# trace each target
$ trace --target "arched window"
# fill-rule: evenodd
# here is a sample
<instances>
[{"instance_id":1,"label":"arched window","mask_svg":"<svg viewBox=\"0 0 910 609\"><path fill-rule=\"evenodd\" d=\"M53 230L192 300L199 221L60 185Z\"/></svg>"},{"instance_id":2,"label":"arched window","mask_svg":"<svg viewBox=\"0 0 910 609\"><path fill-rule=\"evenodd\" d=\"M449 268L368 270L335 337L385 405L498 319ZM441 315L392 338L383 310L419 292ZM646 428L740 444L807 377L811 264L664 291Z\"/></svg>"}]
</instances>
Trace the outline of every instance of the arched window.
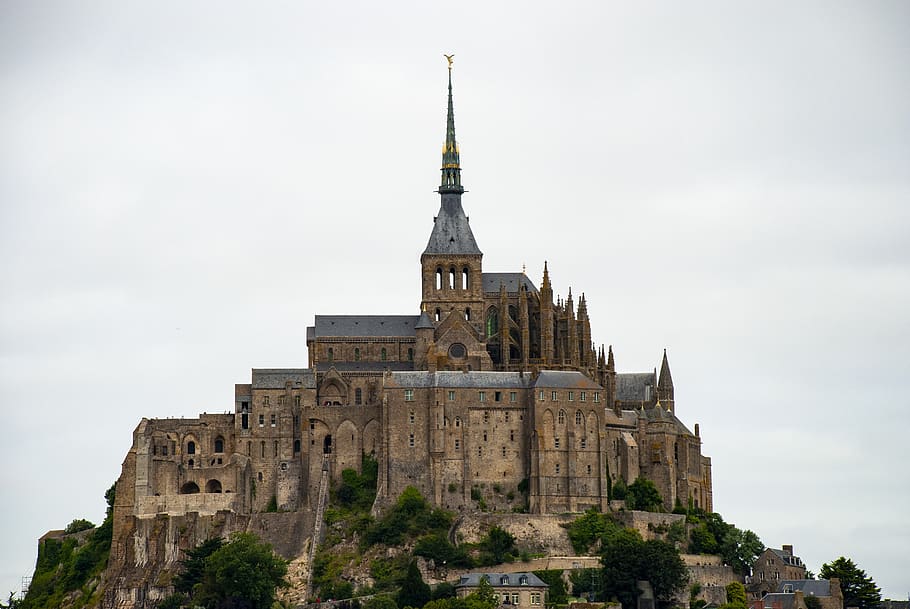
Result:
<instances>
[{"instance_id":1,"label":"arched window","mask_svg":"<svg viewBox=\"0 0 910 609\"><path fill-rule=\"evenodd\" d=\"M461 425L461 421L460 417L455 417L455 427L460 427Z\"/></svg>"},{"instance_id":2,"label":"arched window","mask_svg":"<svg viewBox=\"0 0 910 609\"><path fill-rule=\"evenodd\" d=\"M566 414L565 410L560 409L559 413L558 414L558 423L561 424L565 424Z\"/></svg>"},{"instance_id":3,"label":"arched window","mask_svg":"<svg viewBox=\"0 0 910 609\"><path fill-rule=\"evenodd\" d=\"M469 287L469 269L466 267L464 267L461 274L462 284L461 286L463 290L467 290Z\"/></svg>"},{"instance_id":4,"label":"arched window","mask_svg":"<svg viewBox=\"0 0 910 609\"><path fill-rule=\"evenodd\" d=\"M381 361L386 361L387 359L387 352L386 348L382 347L380 354Z\"/></svg>"},{"instance_id":5,"label":"arched window","mask_svg":"<svg viewBox=\"0 0 910 609\"><path fill-rule=\"evenodd\" d=\"M194 482L186 482L180 489L180 494L196 494L200 492L199 486Z\"/></svg>"},{"instance_id":6,"label":"arched window","mask_svg":"<svg viewBox=\"0 0 910 609\"><path fill-rule=\"evenodd\" d=\"M575 416L575 424L578 425L582 424L583 418L581 411L576 411Z\"/></svg>"},{"instance_id":7,"label":"arched window","mask_svg":"<svg viewBox=\"0 0 910 609\"><path fill-rule=\"evenodd\" d=\"M213 479L207 482L205 492L208 493L222 493L222 486L219 480Z\"/></svg>"},{"instance_id":8,"label":"arched window","mask_svg":"<svg viewBox=\"0 0 910 609\"><path fill-rule=\"evenodd\" d=\"M465 309L464 316L466 321L471 321L471 311L470 307L466 307Z\"/></svg>"},{"instance_id":9,"label":"arched window","mask_svg":"<svg viewBox=\"0 0 910 609\"><path fill-rule=\"evenodd\" d=\"M456 285L456 272L453 266L449 271L449 279L448 286L450 290L454 290Z\"/></svg>"},{"instance_id":10,"label":"arched window","mask_svg":"<svg viewBox=\"0 0 910 609\"><path fill-rule=\"evenodd\" d=\"M263 481L263 476L262 472L258 472L257 477L258 481L261 482Z\"/></svg>"},{"instance_id":11,"label":"arched window","mask_svg":"<svg viewBox=\"0 0 910 609\"><path fill-rule=\"evenodd\" d=\"M437 322L441 321L441 312L440 308L436 308L435 313L435 321Z\"/></svg>"},{"instance_id":12,"label":"arched window","mask_svg":"<svg viewBox=\"0 0 910 609\"><path fill-rule=\"evenodd\" d=\"M412 348L408 348L407 352L407 356L408 360L412 362L414 359L414 349Z\"/></svg>"},{"instance_id":13,"label":"arched window","mask_svg":"<svg viewBox=\"0 0 910 609\"><path fill-rule=\"evenodd\" d=\"M486 326L486 333L488 338L496 335L499 331L498 312L495 308L490 308L487 313Z\"/></svg>"},{"instance_id":14,"label":"arched window","mask_svg":"<svg viewBox=\"0 0 910 609\"><path fill-rule=\"evenodd\" d=\"M188 462L188 466L189 468L193 468L195 463L194 460L195 459L189 459Z\"/></svg>"},{"instance_id":15,"label":"arched window","mask_svg":"<svg viewBox=\"0 0 910 609\"><path fill-rule=\"evenodd\" d=\"M354 353L354 357L355 361L360 361L361 357L361 355L360 348L355 348Z\"/></svg>"},{"instance_id":16,"label":"arched window","mask_svg":"<svg viewBox=\"0 0 910 609\"><path fill-rule=\"evenodd\" d=\"M224 453L224 439L219 435L214 442L214 453Z\"/></svg>"},{"instance_id":17,"label":"arched window","mask_svg":"<svg viewBox=\"0 0 910 609\"><path fill-rule=\"evenodd\" d=\"M360 388L356 388L355 391L355 405L361 405L362 403L362 389Z\"/></svg>"},{"instance_id":18,"label":"arched window","mask_svg":"<svg viewBox=\"0 0 910 609\"><path fill-rule=\"evenodd\" d=\"M194 441L189 441L187 444L187 454L191 454L189 455L195 454L196 450L196 446Z\"/></svg>"},{"instance_id":19,"label":"arched window","mask_svg":"<svg viewBox=\"0 0 910 609\"><path fill-rule=\"evenodd\" d=\"M328 349L328 359L331 364L334 360L334 350L331 346Z\"/></svg>"},{"instance_id":20,"label":"arched window","mask_svg":"<svg viewBox=\"0 0 910 609\"><path fill-rule=\"evenodd\" d=\"M436 279L435 280L435 286L436 290L442 290L442 278L443 272L441 268L437 268L435 275Z\"/></svg>"}]
</instances>

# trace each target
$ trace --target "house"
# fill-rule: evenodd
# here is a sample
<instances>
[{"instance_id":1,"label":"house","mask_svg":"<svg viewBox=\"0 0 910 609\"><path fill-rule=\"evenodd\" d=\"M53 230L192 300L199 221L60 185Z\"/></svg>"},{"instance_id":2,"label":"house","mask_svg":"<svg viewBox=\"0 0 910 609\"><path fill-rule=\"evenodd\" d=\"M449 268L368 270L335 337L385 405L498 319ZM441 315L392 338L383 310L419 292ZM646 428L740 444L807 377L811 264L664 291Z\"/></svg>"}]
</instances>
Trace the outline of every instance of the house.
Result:
<instances>
[{"instance_id":1,"label":"house","mask_svg":"<svg viewBox=\"0 0 910 609\"><path fill-rule=\"evenodd\" d=\"M524 609L537 608L543 607L546 601L547 584L534 574L530 572L519 572L517 573L470 573L463 575L455 586L456 596L462 598L478 590L481 584L482 579L486 579L491 585L501 607Z\"/></svg>"}]
</instances>

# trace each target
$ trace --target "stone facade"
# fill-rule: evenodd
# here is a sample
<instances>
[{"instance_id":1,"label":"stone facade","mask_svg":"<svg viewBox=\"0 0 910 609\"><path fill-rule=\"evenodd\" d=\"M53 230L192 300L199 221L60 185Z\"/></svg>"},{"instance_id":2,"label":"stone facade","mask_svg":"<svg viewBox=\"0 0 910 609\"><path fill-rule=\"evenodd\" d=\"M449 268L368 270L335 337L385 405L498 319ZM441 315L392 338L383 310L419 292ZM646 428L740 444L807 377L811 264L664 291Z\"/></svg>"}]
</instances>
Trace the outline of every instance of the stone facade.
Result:
<instances>
[{"instance_id":1,"label":"stone facade","mask_svg":"<svg viewBox=\"0 0 910 609\"><path fill-rule=\"evenodd\" d=\"M345 468L360 470L364 454L377 459L379 467L377 508L392 501L408 486L416 486L432 503L453 510L527 511L538 514L576 512L592 507L609 510L608 483L644 476L654 481L670 509L677 500L712 510L711 462L701 452L698 424L694 434L676 417L673 382L665 351L659 372L617 373L612 348L594 347L586 297L555 298L546 262L539 289L525 273L487 273L464 210L450 86L447 131L440 206L420 262L421 300L414 315L317 316L307 331L308 362L304 368L254 369L249 382L236 385L232 413L187 419L144 419L135 430L116 493L114 561L130 557L138 519L194 514L209 516L227 513L250 516L274 507L281 511L313 513L323 471L336 481Z\"/></svg>"},{"instance_id":2,"label":"stone facade","mask_svg":"<svg viewBox=\"0 0 910 609\"><path fill-rule=\"evenodd\" d=\"M757 600L769 593L777 593L780 581L789 580L806 580L806 568L802 560L793 554L793 545L783 545L781 549L766 548L753 564L751 576L746 585L750 600Z\"/></svg>"},{"instance_id":3,"label":"stone facade","mask_svg":"<svg viewBox=\"0 0 910 609\"><path fill-rule=\"evenodd\" d=\"M478 590L482 578L490 583L499 603L499 607L523 609L539 609L545 606L548 585L531 572L499 573L471 573L462 575L455 586L456 596L462 598Z\"/></svg>"}]
</instances>

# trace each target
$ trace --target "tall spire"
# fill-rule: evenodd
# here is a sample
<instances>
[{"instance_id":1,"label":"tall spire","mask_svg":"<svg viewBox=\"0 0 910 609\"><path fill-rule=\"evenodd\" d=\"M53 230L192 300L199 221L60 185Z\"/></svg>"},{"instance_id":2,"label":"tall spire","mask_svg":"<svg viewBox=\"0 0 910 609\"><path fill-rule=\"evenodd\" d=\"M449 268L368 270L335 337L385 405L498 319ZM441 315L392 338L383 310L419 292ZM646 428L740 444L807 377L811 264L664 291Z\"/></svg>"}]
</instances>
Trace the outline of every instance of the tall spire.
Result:
<instances>
[{"instance_id":1,"label":"tall spire","mask_svg":"<svg viewBox=\"0 0 910 609\"><path fill-rule=\"evenodd\" d=\"M439 189L439 193L463 193L465 188L461 185L459 151L455 136L454 111L452 89L452 63L454 55L446 55L448 62L448 100L446 134L442 157L441 182Z\"/></svg>"}]
</instances>

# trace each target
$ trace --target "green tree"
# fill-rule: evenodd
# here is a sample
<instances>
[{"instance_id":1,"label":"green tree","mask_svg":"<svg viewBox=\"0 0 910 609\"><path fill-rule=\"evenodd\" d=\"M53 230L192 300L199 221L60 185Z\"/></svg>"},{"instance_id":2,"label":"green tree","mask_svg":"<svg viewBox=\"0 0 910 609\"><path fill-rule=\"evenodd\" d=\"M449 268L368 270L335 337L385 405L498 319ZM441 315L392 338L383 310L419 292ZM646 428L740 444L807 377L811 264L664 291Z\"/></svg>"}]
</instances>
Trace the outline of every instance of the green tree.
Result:
<instances>
[{"instance_id":1,"label":"green tree","mask_svg":"<svg viewBox=\"0 0 910 609\"><path fill-rule=\"evenodd\" d=\"M397 605L402 608L407 607L422 608L431 598L431 592L430 588L423 580L415 560L410 561L405 577L401 583L401 587L397 597Z\"/></svg>"},{"instance_id":2,"label":"green tree","mask_svg":"<svg viewBox=\"0 0 910 609\"><path fill-rule=\"evenodd\" d=\"M491 564L499 564L505 562L514 555L515 547L515 538L507 531L498 526L494 526L480 543L481 547L484 552L488 553L492 560Z\"/></svg>"},{"instance_id":3,"label":"green tree","mask_svg":"<svg viewBox=\"0 0 910 609\"><path fill-rule=\"evenodd\" d=\"M379 595L371 598L364 603L363 609L398 609L396 602L391 597L384 595Z\"/></svg>"},{"instance_id":4,"label":"green tree","mask_svg":"<svg viewBox=\"0 0 910 609\"><path fill-rule=\"evenodd\" d=\"M727 599L727 604L744 609L747 605L746 591L742 583L737 581L729 583L725 588Z\"/></svg>"},{"instance_id":5,"label":"green tree","mask_svg":"<svg viewBox=\"0 0 910 609\"><path fill-rule=\"evenodd\" d=\"M211 609L269 609L274 601L277 588L286 586L287 562L275 555L269 544L261 542L253 533L234 533L228 541L206 558L202 581L195 587L193 600Z\"/></svg>"},{"instance_id":6,"label":"green tree","mask_svg":"<svg viewBox=\"0 0 910 609\"><path fill-rule=\"evenodd\" d=\"M857 607L861 609L876 609L881 602L880 589L871 578L850 559L842 556L830 563L823 564L818 575L822 579L839 578L845 607Z\"/></svg>"},{"instance_id":7,"label":"green tree","mask_svg":"<svg viewBox=\"0 0 910 609\"><path fill-rule=\"evenodd\" d=\"M215 537L206 540L186 552L186 556L181 562L181 568L174 580L175 591L184 594L190 594L195 586L202 581L205 568L205 563L209 556L223 546L223 539Z\"/></svg>"},{"instance_id":8,"label":"green tree","mask_svg":"<svg viewBox=\"0 0 910 609\"><path fill-rule=\"evenodd\" d=\"M627 505L635 509L644 511L657 512L663 511L663 500L658 490L652 481L643 477L639 477L629 486L626 498Z\"/></svg>"},{"instance_id":9,"label":"green tree","mask_svg":"<svg viewBox=\"0 0 910 609\"><path fill-rule=\"evenodd\" d=\"M540 570L532 572L549 586L547 593L548 600L547 604L565 604L568 600L568 595L565 583L563 579L563 570Z\"/></svg>"},{"instance_id":10,"label":"green tree","mask_svg":"<svg viewBox=\"0 0 910 609\"><path fill-rule=\"evenodd\" d=\"M71 534L94 528L95 526L93 523L85 519L75 519L65 528L64 533Z\"/></svg>"},{"instance_id":11,"label":"green tree","mask_svg":"<svg viewBox=\"0 0 910 609\"><path fill-rule=\"evenodd\" d=\"M688 572L674 545L660 540L643 541L638 533L631 529L625 529L605 541L602 557L603 566L603 586L605 598L615 598L620 601L625 609L635 608L638 594L637 581L646 580L651 583L658 606L665 607L670 605L676 593L685 586L688 580Z\"/></svg>"}]
</instances>

